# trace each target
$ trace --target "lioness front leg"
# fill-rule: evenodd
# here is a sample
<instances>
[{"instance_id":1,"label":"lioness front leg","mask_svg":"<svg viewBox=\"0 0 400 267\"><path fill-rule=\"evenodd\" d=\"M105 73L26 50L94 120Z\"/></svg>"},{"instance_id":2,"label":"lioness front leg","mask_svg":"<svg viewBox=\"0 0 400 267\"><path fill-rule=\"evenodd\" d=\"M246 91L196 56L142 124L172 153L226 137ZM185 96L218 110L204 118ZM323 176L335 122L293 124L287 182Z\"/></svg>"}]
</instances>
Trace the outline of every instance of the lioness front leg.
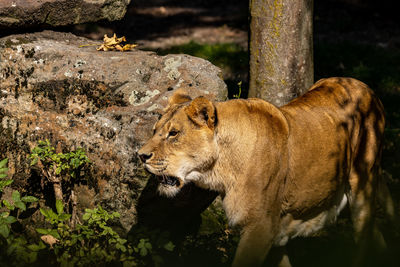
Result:
<instances>
[{"instance_id":1,"label":"lioness front leg","mask_svg":"<svg viewBox=\"0 0 400 267\"><path fill-rule=\"evenodd\" d=\"M272 245L274 236L274 229L271 225L270 221L263 220L253 224L247 225L243 228L240 241L238 246L232 266L234 267L261 266L264 262L267 255Z\"/></svg>"}]
</instances>

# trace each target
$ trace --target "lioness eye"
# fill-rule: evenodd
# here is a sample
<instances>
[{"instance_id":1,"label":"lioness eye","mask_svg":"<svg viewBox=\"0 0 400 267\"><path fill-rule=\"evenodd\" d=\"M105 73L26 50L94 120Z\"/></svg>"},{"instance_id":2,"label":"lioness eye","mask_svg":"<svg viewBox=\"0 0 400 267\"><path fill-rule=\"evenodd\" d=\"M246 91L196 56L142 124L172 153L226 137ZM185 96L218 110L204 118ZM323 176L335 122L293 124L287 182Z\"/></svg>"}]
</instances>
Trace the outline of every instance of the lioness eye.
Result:
<instances>
[{"instance_id":1,"label":"lioness eye","mask_svg":"<svg viewBox=\"0 0 400 267\"><path fill-rule=\"evenodd\" d=\"M175 130L171 130L168 134L168 137L175 137L178 133L179 132Z\"/></svg>"}]
</instances>

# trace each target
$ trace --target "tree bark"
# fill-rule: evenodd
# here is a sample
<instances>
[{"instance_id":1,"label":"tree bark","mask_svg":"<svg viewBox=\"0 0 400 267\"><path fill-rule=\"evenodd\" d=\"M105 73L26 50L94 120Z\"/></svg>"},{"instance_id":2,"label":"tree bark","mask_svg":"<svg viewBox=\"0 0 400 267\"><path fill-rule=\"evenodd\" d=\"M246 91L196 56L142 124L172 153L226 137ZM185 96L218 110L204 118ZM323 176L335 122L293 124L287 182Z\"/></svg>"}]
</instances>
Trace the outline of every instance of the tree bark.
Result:
<instances>
[{"instance_id":1,"label":"tree bark","mask_svg":"<svg viewBox=\"0 0 400 267\"><path fill-rule=\"evenodd\" d=\"M277 106L284 105L294 98L302 94L307 91L314 81L313 68L313 38L312 32L313 0L250 0L250 13L251 17L250 30L250 74L249 97L256 97L264 99Z\"/></svg>"}]
</instances>

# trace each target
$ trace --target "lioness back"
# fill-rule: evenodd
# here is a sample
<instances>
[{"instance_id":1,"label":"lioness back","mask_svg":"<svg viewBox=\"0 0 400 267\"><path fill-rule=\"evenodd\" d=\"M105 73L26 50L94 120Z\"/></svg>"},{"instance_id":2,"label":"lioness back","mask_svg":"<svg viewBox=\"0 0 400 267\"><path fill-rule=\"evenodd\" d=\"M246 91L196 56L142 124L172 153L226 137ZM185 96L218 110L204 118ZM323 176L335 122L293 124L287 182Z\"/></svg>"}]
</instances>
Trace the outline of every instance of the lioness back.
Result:
<instances>
[{"instance_id":1,"label":"lioness back","mask_svg":"<svg viewBox=\"0 0 400 267\"><path fill-rule=\"evenodd\" d=\"M287 207L293 215L306 214L317 209L323 210L338 201L336 192L344 190L343 186L349 181L343 181L347 179L354 162L360 154L358 150L365 151L362 142L367 142L366 137L359 139L367 134L370 144L370 155L363 155L368 165L372 165L378 151L381 147L381 139L383 134L385 122L382 104L374 95L371 89L363 83L357 80L348 78L331 78L318 81L307 93L281 108L289 124L290 130L289 146L290 150L290 164L292 171L291 176L297 178L288 182L288 191L296 190L298 194L288 196Z\"/></svg>"}]
</instances>

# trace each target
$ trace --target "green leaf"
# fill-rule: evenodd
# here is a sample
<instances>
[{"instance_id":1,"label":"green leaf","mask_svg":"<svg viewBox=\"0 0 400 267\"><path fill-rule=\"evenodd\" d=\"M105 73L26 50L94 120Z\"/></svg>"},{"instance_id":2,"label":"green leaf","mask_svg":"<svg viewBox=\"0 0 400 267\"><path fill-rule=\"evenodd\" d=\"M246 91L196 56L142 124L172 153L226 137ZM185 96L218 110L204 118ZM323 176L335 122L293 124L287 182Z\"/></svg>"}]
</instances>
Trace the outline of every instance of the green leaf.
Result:
<instances>
[{"instance_id":1,"label":"green leaf","mask_svg":"<svg viewBox=\"0 0 400 267\"><path fill-rule=\"evenodd\" d=\"M59 214L58 219L61 221L65 221L71 218L71 214L68 214L64 213L60 215Z\"/></svg>"},{"instance_id":2,"label":"green leaf","mask_svg":"<svg viewBox=\"0 0 400 267\"><path fill-rule=\"evenodd\" d=\"M144 247L140 249L140 255L143 257L145 257L148 253L147 249Z\"/></svg>"},{"instance_id":3,"label":"green leaf","mask_svg":"<svg viewBox=\"0 0 400 267\"><path fill-rule=\"evenodd\" d=\"M83 216L84 217L82 217L84 221L85 219L85 221L89 219L91 217L91 213L86 212Z\"/></svg>"},{"instance_id":4,"label":"green leaf","mask_svg":"<svg viewBox=\"0 0 400 267\"><path fill-rule=\"evenodd\" d=\"M9 224L11 224L17 221L15 217L13 216L9 216L5 218L5 222Z\"/></svg>"},{"instance_id":5,"label":"green leaf","mask_svg":"<svg viewBox=\"0 0 400 267\"><path fill-rule=\"evenodd\" d=\"M35 197L31 196L25 196L20 199L24 202L36 202L39 200Z\"/></svg>"},{"instance_id":6,"label":"green leaf","mask_svg":"<svg viewBox=\"0 0 400 267\"><path fill-rule=\"evenodd\" d=\"M144 246L145 239L144 241L144 239L140 239L140 241L138 245L136 246L139 248L143 248Z\"/></svg>"},{"instance_id":7,"label":"green leaf","mask_svg":"<svg viewBox=\"0 0 400 267\"><path fill-rule=\"evenodd\" d=\"M49 232L49 234L58 239L62 239L61 238L57 230L55 229L51 229Z\"/></svg>"},{"instance_id":8,"label":"green leaf","mask_svg":"<svg viewBox=\"0 0 400 267\"><path fill-rule=\"evenodd\" d=\"M49 229L37 228L36 227L36 231L41 234L45 235L49 234L50 230Z\"/></svg>"},{"instance_id":9,"label":"green leaf","mask_svg":"<svg viewBox=\"0 0 400 267\"><path fill-rule=\"evenodd\" d=\"M118 238L117 240L120 244L124 244L128 241L126 239Z\"/></svg>"},{"instance_id":10,"label":"green leaf","mask_svg":"<svg viewBox=\"0 0 400 267\"><path fill-rule=\"evenodd\" d=\"M59 215L63 213L63 204L61 200L57 199L56 202L56 208L57 212Z\"/></svg>"},{"instance_id":11,"label":"green leaf","mask_svg":"<svg viewBox=\"0 0 400 267\"><path fill-rule=\"evenodd\" d=\"M151 251L152 247L151 243L147 242L146 241L145 246L149 251L150 249Z\"/></svg>"},{"instance_id":12,"label":"green leaf","mask_svg":"<svg viewBox=\"0 0 400 267\"><path fill-rule=\"evenodd\" d=\"M7 180L1 181L0 182L1 187L4 187L9 185L13 183L13 180L9 179L11 180Z\"/></svg>"},{"instance_id":13,"label":"green leaf","mask_svg":"<svg viewBox=\"0 0 400 267\"><path fill-rule=\"evenodd\" d=\"M41 241L39 241L38 245L40 249L42 249L46 248L46 245Z\"/></svg>"},{"instance_id":14,"label":"green leaf","mask_svg":"<svg viewBox=\"0 0 400 267\"><path fill-rule=\"evenodd\" d=\"M54 220L58 220L58 217L56 213L54 212L52 211L54 210L49 209L47 210L49 218Z\"/></svg>"},{"instance_id":15,"label":"green leaf","mask_svg":"<svg viewBox=\"0 0 400 267\"><path fill-rule=\"evenodd\" d=\"M36 157L32 157L30 165L32 166L37 164L38 163L38 159L36 154L35 153Z\"/></svg>"},{"instance_id":16,"label":"green leaf","mask_svg":"<svg viewBox=\"0 0 400 267\"><path fill-rule=\"evenodd\" d=\"M1 161L0 162L0 168L4 168L7 164L8 163L8 159L6 158Z\"/></svg>"},{"instance_id":17,"label":"green leaf","mask_svg":"<svg viewBox=\"0 0 400 267\"><path fill-rule=\"evenodd\" d=\"M48 214L49 209L40 208L40 211L45 218L49 218L50 217L49 212Z\"/></svg>"},{"instance_id":18,"label":"green leaf","mask_svg":"<svg viewBox=\"0 0 400 267\"><path fill-rule=\"evenodd\" d=\"M15 190L12 194L12 198L14 202L20 201L20 195L19 191L17 191Z\"/></svg>"},{"instance_id":19,"label":"green leaf","mask_svg":"<svg viewBox=\"0 0 400 267\"><path fill-rule=\"evenodd\" d=\"M9 168L0 168L0 173L7 173L8 169Z\"/></svg>"},{"instance_id":20,"label":"green leaf","mask_svg":"<svg viewBox=\"0 0 400 267\"><path fill-rule=\"evenodd\" d=\"M116 246L116 248L122 251L122 252L126 252L126 247L123 245L117 243Z\"/></svg>"},{"instance_id":21,"label":"green leaf","mask_svg":"<svg viewBox=\"0 0 400 267\"><path fill-rule=\"evenodd\" d=\"M0 224L0 233L4 238L8 238L10 230L9 227L5 224Z\"/></svg>"},{"instance_id":22,"label":"green leaf","mask_svg":"<svg viewBox=\"0 0 400 267\"><path fill-rule=\"evenodd\" d=\"M15 206L14 208L14 205L10 204L7 200L3 200L3 204L5 205L7 209L12 210L14 210Z\"/></svg>"},{"instance_id":23,"label":"green leaf","mask_svg":"<svg viewBox=\"0 0 400 267\"><path fill-rule=\"evenodd\" d=\"M43 244L44 246L43 242L38 243L40 244L32 244L27 246L27 248L31 250L36 252L46 247L43 247Z\"/></svg>"},{"instance_id":24,"label":"green leaf","mask_svg":"<svg viewBox=\"0 0 400 267\"><path fill-rule=\"evenodd\" d=\"M168 243L164 245L164 249L168 250L166 251L170 251L172 252L174 250L175 246L170 240Z\"/></svg>"},{"instance_id":25,"label":"green leaf","mask_svg":"<svg viewBox=\"0 0 400 267\"><path fill-rule=\"evenodd\" d=\"M26 209L26 207L25 203L24 203L21 201L18 201L14 202L14 204L15 206L23 211L27 210Z\"/></svg>"}]
</instances>

